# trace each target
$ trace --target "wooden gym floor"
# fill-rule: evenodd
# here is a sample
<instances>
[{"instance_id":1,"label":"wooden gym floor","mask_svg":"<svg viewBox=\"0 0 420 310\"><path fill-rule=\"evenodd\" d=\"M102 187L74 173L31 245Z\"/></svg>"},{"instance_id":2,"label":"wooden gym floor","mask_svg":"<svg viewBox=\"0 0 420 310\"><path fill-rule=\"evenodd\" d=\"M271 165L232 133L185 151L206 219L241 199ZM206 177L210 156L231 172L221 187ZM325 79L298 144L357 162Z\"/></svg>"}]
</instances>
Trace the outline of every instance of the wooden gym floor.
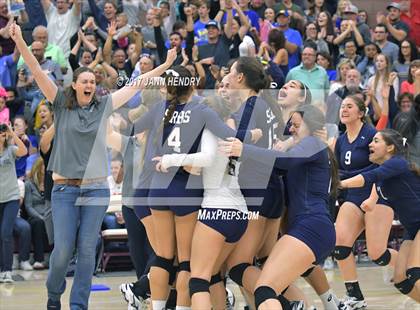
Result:
<instances>
[{"instance_id":1,"label":"wooden gym floor","mask_svg":"<svg viewBox=\"0 0 420 310\"><path fill-rule=\"evenodd\" d=\"M47 271L33 271L29 272L15 271L14 275L23 277L25 281L17 281L13 284L0 284L0 310L10 310L15 309L24 310L28 309L32 310L45 309L47 298L45 286L45 282L47 275ZM391 284L386 285L383 281L382 270L380 267L362 267L358 269L360 284L368 304L368 310L382 309L397 310L403 309L412 310L420 310L420 305L400 294L396 290ZM107 285L111 290L105 291L92 292L90 300L90 309L106 310L107 309L128 309L117 287L122 283L135 280L134 272L109 272L94 277L93 283ZM344 294L344 286L342 282L337 267L332 271L327 271L327 276L329 281L339 298L342 298ZM302 289L318 310L323 309L320 301L315 294L312 288L303 280L299 279L297 284ZM235 309L243 309L244 302L236 286L229 284L227 285L235 291L236 301ZM63 309L68 309L68 301L72 278L68 278L67 289L62 298L62 303Z\"/></svg>"}]
</instances>

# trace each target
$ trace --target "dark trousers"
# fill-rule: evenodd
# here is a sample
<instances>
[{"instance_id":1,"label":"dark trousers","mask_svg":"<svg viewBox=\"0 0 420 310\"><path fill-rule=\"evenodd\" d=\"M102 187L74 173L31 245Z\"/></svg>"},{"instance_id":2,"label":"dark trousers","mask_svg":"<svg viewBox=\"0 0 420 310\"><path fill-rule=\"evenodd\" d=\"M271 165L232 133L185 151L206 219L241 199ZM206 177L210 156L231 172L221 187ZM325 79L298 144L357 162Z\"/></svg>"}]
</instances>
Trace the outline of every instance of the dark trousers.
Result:
<instances>
[{"instance_id":1,"label":"dark trousers","mask_svg":"<svg viewBox=\"0 0 420 310\"><path fill-rule=\"evenodd\" d=\"M32 218L27 219L31 226L32 236L32 241L34 252L34 261L37 262L44 262L44 257L45 247L48 243L48 239L47 236L44 222L42 219L38 218L30 217Z\"/></svg>"},{"instance_id":2,"label":"dark trousers","mask_svg":"<svg viewBox=\"0 0 420 310\"><path fill-rule=\"evenodd\" d=\"M17 217L14 224L13 231L13 235L18 238L19 244L19 260L20 262L29 260L30 253L31 247L31 227L29 223L24 219L20 217Z\"/></svg>"},{"instance_id":3,"label":"dark trousers","mask_svg":"<svg viewBox=\"0 0 420 310\"><path fill-rule=\"evenodd\" d=\"M140 221L136 215L133 209L123 206L122 211L128 235L128 244L131 258L134 266L136 270L136 274L138 279L144 274L147 273L150 265L155 256L155 254L148 241L146 232L144 226Z\"/></svg>"},{"instance_id":4,"label":"dark trousers","mask_svg":"<svg viewBox=\"0 0 420 310\"><path fill-rule=\"evenodd\" d=\"M0 203L0 271L12 271L13 255L13 227L18 213L19 207L19 200L12 200L4 203Z\"/></svg>"}]
</instances>

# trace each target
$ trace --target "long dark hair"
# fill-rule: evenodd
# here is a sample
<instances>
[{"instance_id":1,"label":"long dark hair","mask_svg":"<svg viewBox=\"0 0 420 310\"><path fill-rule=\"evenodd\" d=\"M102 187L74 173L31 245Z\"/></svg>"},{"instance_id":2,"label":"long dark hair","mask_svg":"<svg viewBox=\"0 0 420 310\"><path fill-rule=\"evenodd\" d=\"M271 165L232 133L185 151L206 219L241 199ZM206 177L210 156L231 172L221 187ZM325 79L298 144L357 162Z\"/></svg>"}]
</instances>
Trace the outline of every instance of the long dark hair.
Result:
<instances>
[{"instance_id":1,"label":"long dark hair","mask_svg":"<svg viewBox=\"0 0 420 310\"><path fill-rule=\"evenodd\" d=\"M324 10L325 11L322 11L318 14L325 13L327 16L326 31L326 35L333 35L334 37L335 33L333 21L331 15L328 11ZM319 32L321 31L321 27L319 25L317 20L316 19L316 23L317 31Z\"/></svg>"},{"instance_id":2,"label":"long dark hair","mask_svg":"<svg viewBox=\"0 0 420 310\"><path fill-rule=\"evenodd\" d=\"M411 170L419 176L420 176L420 167L418 167L415 163L411 162L410 162L408 150L408 143L407 143L405 138L397 131L393 129L386 129L379 131L386 145L389 146L393 145L394 147L393 156L402 156L406 158L409 162L410 166L410 170Z\"/></svg>"},{"instance_id":3,"label":"long dark hair","mask_svg":"<svg viewBox=\"0 0 420 310\"><path fill-rule=\"evenodd\" d=\"M408 83L413 84L414 82L414 78L412 74L411 73L411 68L414 66L420 66L420 59L416 59L412 61L409 66L408 73L408 77L407 79Z\"/></svg>"},{"instance_id":4,"label":"long dark hair","mask_svg":"<svg viewBox=\"0 0 420 310\"><path fill-rule=\"evenodd\" d=\"M254 57L243 56L238 58L236 62L236 71L243 74L245 78L245 83L248 87L258 93L260 90L268 88L269 84L269 80L267 75L262 64Z\"/></svg>"},{"instance_id":5,"label":"long dark hair","mask_svg":"<svg viewBox=\"0 0 420 310\"><path fill-rule=\"evenodd\" d=\"M411 52L410 58L410 62L419 58L418 55L418 53L416 45L411 39L404 39L399 45L398 63L403 64L405 63L405 59L401 51L401 46L404 42L408 42L410 46Z\"/></svg>"},{"instance_id":6,"label":"long dark hair","mask_svg":"<svg viewBox=\"0 0 420 310\"><path fill-rule=\"evenodd\" d=\"M268 35L268 44L273 47L274 47L276 52L281 49L286 47L285 46L286 40L283 32L276 28L272 28L274 29L271 29Z\"/></svg>"},{"instance_id":7,"label":"long dark hair","mask_svg":"<svg viewBox=\"0 0 420 310\"><path fill-rule=\"evenodd\" d=\"M228 102L226 100L219 96L209 96L204 99L202 103L207 105L217 113L223 121L224 121L230 117L232 111L230 111Z\"/></svg>"},{"instance_id":8,"label":"long dark hair","mask_svg":"<svg viewBox=\"0 0 420 310\"><path fill-rule=\"evenodd\" d=\"M301 115L303 120L311 135L315 133L316 131L323 130L325 127L326 122L324 114L316 107L313 105L305 104L298 107L295 112ZM330 167L331 181L331 190L330 188L331 195L336 196L338 186L340 181L338 173L338 164L335 155L329 147L325 145L327 149L328 153Z\"/></svg>"},{"instance_id":9,"label":"long dark hair","mask_svg":"<svg viewBox=\"0 0 420 310\"><path fill-rule=\"evenodd\" d=\"M403 136L407 138L409 142L412 142L420 129L420 95L417 95L414 100L413 107L411 111L407 113L399 113L396 118L394 122L395 129ZM403 94L399 96L403 96Z\"/></svg>"},{"instance_id":10,"label":"long dark hair","mask_svg":"<svg viewBox=\"0 0 420 310\"><path fill-rule=\"evenodd\" d=\"M345 99L350 99L355 103L359 110L359 111L363 113L361 120L364 123L369 123L369 118L367 115L367 108L362 98L359 96L355 94L353 94L345 97Z\"/></svg>"},{"instance_id":11,"label":"long dark hair","mask_svg":"<svg viewBox=\"0 0 420 310\"><path fill-rule=\"evenodd\" d=\"M66 108L70 110L78 106L76 92L71 85L66 88L64 92L66 100L65 103ZM94 71L91 69L87 67L78 67L73 73L73 78L72 82L75 83L80 75L85 72L88 72L93 74L94 76ZM94 94L93 98L93 102L97 102L96 94ZM112 2L107 1L110 3ZM96 85L96 80L95 83Z\"/></svg>"}]
</instances>

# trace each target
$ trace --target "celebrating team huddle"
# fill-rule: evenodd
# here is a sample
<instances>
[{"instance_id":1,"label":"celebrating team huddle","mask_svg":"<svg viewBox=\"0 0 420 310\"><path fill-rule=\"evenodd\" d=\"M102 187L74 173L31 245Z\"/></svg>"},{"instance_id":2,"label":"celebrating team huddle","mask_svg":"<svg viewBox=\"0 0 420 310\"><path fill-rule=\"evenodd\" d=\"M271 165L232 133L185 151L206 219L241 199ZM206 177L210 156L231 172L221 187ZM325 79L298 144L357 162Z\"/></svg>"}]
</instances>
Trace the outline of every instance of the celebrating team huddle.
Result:
<instances>
[{"instance_id":1,"label":"celebrating team huddle","mask_svg":"<svg viewBox=\"0 0 420 310\"><path fill-rule=\"evenodd\" d=\"M376 130L366 119L366 104L356 95L347 96L340 104L338 126L345 129L338 138L331 137L326 128L326 110L313 102L310 88L299 80L290 80L278 91L269 88L270 81L261 62L254 57L238 57L230 66L217 93L197 93L195 78L186 67L172 65L177 56L175 49L168 50L166 62L140 77L135 85L128 85L97 101L95 97L95 77L89 68L75 69L71 92L61 92L40 68L22 38L19 26L13 24L10 31L12 37L54 112L55 136L49 168L53 173L54 185L52 196L54 222L77 226L80 232L64 233L57 228L47 284L49 309L59 309L61 296L65 288L65 270L75 246L79 251L75 280L70 303L87 305L94 268L94 239L88 231L98 231L109 200L106 159L108 147L120 153L124 162L123 205L131 205L138 220L142 222L155 255L149 274L134 284L121 285L121 291L129 297L130 307L137 308L149 297L152 310L166 309L170 294L176 294L176 309L226 309L226 277L239 286L248 306L253 309L305 309L304 295L295 282L301 275L314 288L326 309L363 309L367 304L357 279L357 271L352 249L357 237L365 230L368 254L375 264L394 268L393 283L400 292L420 303L420 168L410 161L406 139L393 129ZM115 130L109 120L111 114L122 107L140 90L143 102L131 115L131 127L127 136ZM336 259L347 290L347 296L341 300L334 294L320 265L331 255ZM407 231L399 252L386 247L395 215ZM163 86L147 82L160 76L166 81ZM335 210L336 200L340 205L336 221L330 210ZM65 211L75 206L81 206L77 211ZM144 295L134 294L134 290L144 290ZM85 218L97 219L86 224Z\"/></svg>"}]
</instances>

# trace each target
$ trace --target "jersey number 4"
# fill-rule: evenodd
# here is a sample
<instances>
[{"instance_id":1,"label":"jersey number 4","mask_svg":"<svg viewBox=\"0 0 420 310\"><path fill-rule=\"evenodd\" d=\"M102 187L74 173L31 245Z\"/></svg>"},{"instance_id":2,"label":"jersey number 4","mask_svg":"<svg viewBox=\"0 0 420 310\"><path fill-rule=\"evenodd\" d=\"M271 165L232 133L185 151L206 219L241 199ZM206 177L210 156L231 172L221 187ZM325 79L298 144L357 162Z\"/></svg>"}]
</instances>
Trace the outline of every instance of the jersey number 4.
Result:
<instances>
[{"instance_id":1,"label":"jersey number 4","mask_svg":"<svg viewBox=\"0 0 420 310\"><path fill-rule=\"evenodd\" d=\"M351 163L351 155L352 155L351 151L347 151L345 154L345 158L344 162L346 165L350 165Z\"/></svg>"},{"instance_id":2,"label":"jersey number 4","mask_svg":"<svg viewBox=\"0 0 420 310\"><path fill-rule=\"evenodd\" d=\"M168 137L167 142L168 142L168 146L172 147L175 152L180 153L181 151L180 129L181 128L177 127L173 128L173 129Z\"/></svg>"}]
</instances>

